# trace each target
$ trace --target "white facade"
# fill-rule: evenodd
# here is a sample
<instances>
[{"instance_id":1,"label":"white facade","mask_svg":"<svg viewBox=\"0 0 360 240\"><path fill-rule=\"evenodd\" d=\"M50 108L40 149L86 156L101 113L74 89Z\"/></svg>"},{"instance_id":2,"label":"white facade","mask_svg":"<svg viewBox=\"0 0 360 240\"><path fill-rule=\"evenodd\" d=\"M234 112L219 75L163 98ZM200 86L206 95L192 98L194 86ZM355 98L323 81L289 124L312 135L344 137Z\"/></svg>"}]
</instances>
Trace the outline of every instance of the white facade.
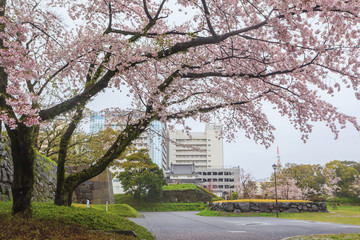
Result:
<instances>
[{"instance_id":1,"label":"white facade","mask_svg":"<svg viewBox=\"0 0 360 240\"><path fill-rule=\"evenodd\" d=\"M223 147L223 140L221 136L221 126L210 125L206 125L205 132L191 132L190 136L186 133L180 130L170 131L169 134L170 141L169 144L169 166L172 164L190 164L194 163L196 169L217 168L224 168Z\"/></svg>"},{"instance_id":2,"label":"white facade","mask_svg":"<svg viewBox=\"0 0 360 240\"><path fill-rule=\"evenodd\" d=\"M205 187L217 195L221 197L225 195L230 196L233 191L236 191L240 184L240 168L217 168L212 169L208 168L210 169L198 170L197 174L197 178L203 187Z\"/></svg>"}]
</instances>

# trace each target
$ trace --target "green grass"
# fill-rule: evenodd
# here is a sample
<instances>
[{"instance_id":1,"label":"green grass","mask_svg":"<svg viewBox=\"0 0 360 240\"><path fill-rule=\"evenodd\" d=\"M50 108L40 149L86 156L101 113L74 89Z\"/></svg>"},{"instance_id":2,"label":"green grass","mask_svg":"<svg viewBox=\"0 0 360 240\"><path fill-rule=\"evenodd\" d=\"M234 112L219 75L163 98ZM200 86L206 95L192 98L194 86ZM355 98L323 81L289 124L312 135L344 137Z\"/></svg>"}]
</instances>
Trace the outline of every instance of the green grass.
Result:
<instances>
[{"instance_id":1,"label":"green grass","mask_svg":"<svg viewBox=\"0 0 360 240\"><path fill-rule=\"evenodd\" d=\"M279 218L293 219L298 220L306 220L310 221L327 222L343 224L360 225L360 206L338 206L337 209L332 209L328 206L329 213L320 212L320 213L305 212L299 213L279 213ZM276 217L275 213L255 213L251 212L247 213L230 213L224 212L212 211L207 208L199 213L198 215L203 216L211 216L215 217L217 216L240 217L254 216L269 217Z\"/></svg>"},{"instance_id":2,"label":"green grass","mask_svg":"<svg viewBox=\"0 0 360 240\"><path fill-rule=\"evenodd\" d=\"M200 202L198 203L155 203L143 205L136 208L139 211L145 212L162 211L200 211L206 208L208 206L204 203Z\"/></svg>"},{"instance_id":3,"label":"green grass","mask_svg":"<svg viewBox=\"0 0 360 240\"><path fill-rule=\"evenodd\" d=\"M199 187L193 184L171 184L167 186L163 186L162 189L163 191L172 190L183 190L196 189Z\"/></svg>"},{"instance_id":4,"label":"green grass","mask_svg":"<svg viewBox=\"0 0 360 240\"><path fill-rule=\"evenodd\" d=\"M70 225L75 223L87 228L97 230L115 230L134 231L142 239L154 239L154 237L148 230L117 214L115 212L121 211L122 207L114 206L114 211L105 212L103 209L76 207L61 207L48 203L40 203L32 202L33 210L33 217L35 220L46 221L55 221L61 224L66 224ZM0 213L6 214L10 214L11 210L11 203L0 202Z\"/></svg>"},{"instance_id":5,"label":"green grass","mask_svg":"<svg viewBox=\"0 0 360 240\"><path fill-rule=\"evenodd\" d=\"M300 236L296 237L286 238L286 240L359 240L360 238L360 234L358 233L354 233L356 234L330 234L318 235L314 235Z\"/></svg>"},{"instance_id":6,"label":"green grass","mask_svg":"<svg viewBox=\"0 0 360 240\"><path fill-rule=\"evenodd\" d=\"M129 217L136 218L138 215L137 211L133 208L127 204L110 204L112 205L108 205L108 209L107 213L110 214L115 214L119 216L125 217ZM102 204L93 204L95 205L90 205L90 209L91 208L105 212L106 212L106 205ZM88 206L85 204L73 204L74 207L86 208Z\"/></svg>"},{"instance_id":7,"label":"green grass","mask_svg":"<svg viewBox=\"0 0 360 240\"><path fill-rule=\"evenodd\" d=\"M275 214L269 213L258 213L252 212L238 213L226 212L212 211L208 208L206 208L196 215L211 217L271 217Z\"/></svg>"},{"instance_id":8,"label":"green grass","mask_svg":"<svg viewBox=\"0 0 360 240\"><path fill-rule=\"evenodd\" d=\"M135 199L130 195L120 194L116 194L114 195L115 203L118 204L125 204L129 205L138 211L146 212L153 211L200 211L206 208L206 204L202 203L203 202L193 203L152 203L146 202L142 200L139 205L139 201Z\"/></svg>"},{"instance_id":9,"label":"green grass","mask_svg":"<svg viewBox=\"0 0 360 240\"><path fill-rule=\"evenodd\" d=\"M200 187L196 185L192 184L171 184L167 186L163 186L162 189L163 191L176 190L186 190L199 189L206 192L214 198L214 200L218 201L219 200L224 200L220 197L219 197L215 194L209 191L208 189Z\"/></svg>"}]
</instances>

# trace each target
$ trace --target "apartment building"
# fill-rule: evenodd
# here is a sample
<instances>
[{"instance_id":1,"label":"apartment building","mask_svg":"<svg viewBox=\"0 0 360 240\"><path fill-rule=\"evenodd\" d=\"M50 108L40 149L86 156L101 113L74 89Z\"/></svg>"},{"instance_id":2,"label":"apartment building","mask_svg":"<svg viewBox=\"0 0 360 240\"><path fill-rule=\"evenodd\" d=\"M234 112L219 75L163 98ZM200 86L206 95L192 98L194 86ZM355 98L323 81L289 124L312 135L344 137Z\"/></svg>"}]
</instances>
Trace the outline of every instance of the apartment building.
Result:
<instances>
[{"instance_id":1,"label":"apartment building","mask_svg":"<svg viewBox=\"0 0 360 240\"><path fill-rule=\"evenodd\" d=\"M190 132L189 136L188 134L180 130L169 131L169 136L170 140L169 145L169 162L168 166L171 166L171 164L194 164L196 169L219 168L224 168L223 147L223 141L221 133L221 127L216 125L207 124L204 132Z\"/></svg>"}]
</instances>

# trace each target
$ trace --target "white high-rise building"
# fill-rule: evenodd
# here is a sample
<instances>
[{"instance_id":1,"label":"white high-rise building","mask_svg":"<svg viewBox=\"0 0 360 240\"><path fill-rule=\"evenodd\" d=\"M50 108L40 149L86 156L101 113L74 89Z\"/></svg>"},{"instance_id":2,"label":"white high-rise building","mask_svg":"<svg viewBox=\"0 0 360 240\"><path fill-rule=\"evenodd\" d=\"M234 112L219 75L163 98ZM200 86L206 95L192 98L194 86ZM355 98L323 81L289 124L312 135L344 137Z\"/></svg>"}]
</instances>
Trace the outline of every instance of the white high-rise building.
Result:
<instances>
[{"instance_id":1,"label":"white high-rise building","mask_svg":"<svg viewBox=\"0 0 360 240\"><path fill-rule=\"evenodd\" d=\"M215 125L207 124L205 128L205 132L191 132L190 136L186 133L180 130L169 131L169 136L170 140L169 145L169 167L172 164L189 164L194 163L196 169L217 168L224 168L223 147L223 140L221 134L221 127Z\"/></svg>"}]
</instances>

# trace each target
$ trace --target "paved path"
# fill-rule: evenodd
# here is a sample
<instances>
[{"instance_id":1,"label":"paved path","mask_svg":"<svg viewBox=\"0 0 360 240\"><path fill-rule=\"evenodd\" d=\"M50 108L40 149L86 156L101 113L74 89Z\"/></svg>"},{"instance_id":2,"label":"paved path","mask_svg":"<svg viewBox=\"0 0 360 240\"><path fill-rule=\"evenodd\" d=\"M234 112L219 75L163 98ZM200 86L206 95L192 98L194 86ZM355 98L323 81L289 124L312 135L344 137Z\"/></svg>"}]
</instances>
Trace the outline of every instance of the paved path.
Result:
<instances>
[{"instance_id":1,"label":"paved path","mask_svg":"<svg viewBox=\"0 0 360 240\"><path fill-rule=\"evenodd\" d=\"M345 233L360 233L360 226L349 225L297 220L280 219L261 217L205 217L194 215L198 212L145 212L143 218L130 218L134 222L145 227L155 235L157 240L248 240L277 240L288 237L294 236L314 234Z\"/></svg>"}]
</instances>

